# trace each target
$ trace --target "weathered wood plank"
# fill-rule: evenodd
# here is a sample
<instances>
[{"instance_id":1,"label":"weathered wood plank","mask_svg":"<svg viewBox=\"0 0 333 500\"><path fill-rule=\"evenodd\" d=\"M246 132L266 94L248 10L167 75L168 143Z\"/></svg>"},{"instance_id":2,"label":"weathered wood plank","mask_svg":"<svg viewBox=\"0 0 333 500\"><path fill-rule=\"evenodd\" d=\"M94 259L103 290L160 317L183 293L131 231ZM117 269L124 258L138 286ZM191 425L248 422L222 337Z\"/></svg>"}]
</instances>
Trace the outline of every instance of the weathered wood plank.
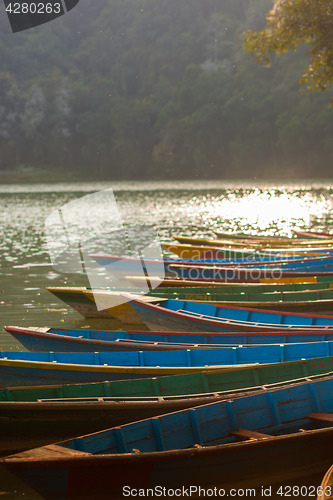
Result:
<instances>
[{"instance_id":1,"label":"weathered wood plank","mask_svg":"<svg viewBox=\"0 0 333 500\"><path fill-rule=\"evenodd\" d=\"M231 431L229 434L238 438L246 440L252 439L250 440L257 440L262 439L269 438L273 437L271 435L258 432L246 429L237 429L239 430Z\"/></svg>"}]
</instances>

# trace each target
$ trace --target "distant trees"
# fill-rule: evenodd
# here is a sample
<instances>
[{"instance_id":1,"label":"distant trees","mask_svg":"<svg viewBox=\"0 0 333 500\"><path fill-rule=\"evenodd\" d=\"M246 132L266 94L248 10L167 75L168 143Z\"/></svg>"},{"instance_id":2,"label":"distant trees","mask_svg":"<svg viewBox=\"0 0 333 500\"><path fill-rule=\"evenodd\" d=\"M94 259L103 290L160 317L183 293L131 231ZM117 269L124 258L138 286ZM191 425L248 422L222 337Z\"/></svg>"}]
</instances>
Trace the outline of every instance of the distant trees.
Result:
<instances>
[{"instance_id":1,"label":"distant trees","mask_svg":"<svg viewBox=\"0 0 333 500\"><path fill-rule=\"evenodd\" d=\"M243 47L243 33L251 27L257 30L248 35L249 50L265 62L275 50L284 50L288 46L272 49L272 39L264 29L264 18L271 0L232 0L224 3L218 0L109 0L85 0L81 18L75 8L70 15L32 31L9 36L0 33L0 58L2 65L0 76L0 170L25 164L53 171L61 169L79 176L106 178L194 178L272 176L292 171L298 175L329 175L333 153L332 114L328 107L330 96L328 62L319 73L327 88L326 94L299 94L297 82L304 66L303 52L290 53L267 68L255 64ZM309 37L309 44L321 42L323 58L328 61L331 17L327 15L322 40L317 27ZM275 15L285 5L325 4L331 10L329 2L297 0L276 2ZM275 16L275 29L288 30L282 15L280 22ZM293 13L299 22L306 24L307 14Z\"/></svg>"}]
</instances>

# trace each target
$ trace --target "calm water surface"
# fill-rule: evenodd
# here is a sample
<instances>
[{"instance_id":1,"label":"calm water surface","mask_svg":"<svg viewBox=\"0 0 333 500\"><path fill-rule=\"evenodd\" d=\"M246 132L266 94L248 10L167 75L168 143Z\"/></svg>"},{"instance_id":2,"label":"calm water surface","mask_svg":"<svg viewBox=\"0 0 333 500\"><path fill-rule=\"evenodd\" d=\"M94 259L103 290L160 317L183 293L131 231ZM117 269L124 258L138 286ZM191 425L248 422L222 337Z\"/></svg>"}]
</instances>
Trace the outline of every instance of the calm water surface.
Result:
<instances>
[{"instance_id":1,"label":"calm water surface","mask_svg":"<svg viewBox=\"0 0 333 500\"><path fill-rule=\"evenodd\" d=\"M294 228L333 230L333 184L329 179L301 182L264 182L248 181L226 182L208 181L84 183L28 184L0 184L0 222L2 233L0 241L0 350L22 350L19 344L1 329L5 325L70 327L97 326L103 328L115 328L106 320L97 322L85 319L58 301L46 290L45 286L89 286L87 278L80 274L61 274L52 268L46 244L44 225L46 217L54 210L73 200L101 190L112 188L125 226L151 224L157 227L162 241L172 241L172 235L178 233L189 235L214 237L214 230L241 231L251 234L291 235ZM0 491L7 491L5 498L23 498L33 500L40 498L24 489L14 481L1 479ZM89 236L98 238L98 234ZM86 214L82 212L83 221Z\"/></svg>"}]
</instances>

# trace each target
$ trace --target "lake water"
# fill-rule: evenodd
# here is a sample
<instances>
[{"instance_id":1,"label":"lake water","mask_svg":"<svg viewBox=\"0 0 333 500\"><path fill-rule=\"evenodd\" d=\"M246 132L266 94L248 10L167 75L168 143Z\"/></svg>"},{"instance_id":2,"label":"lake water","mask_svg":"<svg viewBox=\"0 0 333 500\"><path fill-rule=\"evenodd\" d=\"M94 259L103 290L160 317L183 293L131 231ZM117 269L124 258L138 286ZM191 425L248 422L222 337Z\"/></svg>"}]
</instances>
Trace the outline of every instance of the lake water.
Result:
<instances>
[{"instance_id":1,"label":"lake water","mask_svg":"<svg viewBox=\"0 0 333 500\"><path fill-rule=\"evenodd\" d=\"M291 235L294 228L333 230L333 189L331 180L317 180L305 182L219 181L129 182L30 184L0 184L0 220L2 235L0 242L0 350L22 350L19 344L2 330L3 325L72 327L97 326L96 321L85 319L62 303L45 290L45 286L90 286L87 278L83 274L61 273L52 267L46 243L44 227L46 218L55 210L81 197L104 190L112 188L124 226L137 226L154 225L158 230L161 241L172 241L172 235L179 234L214 237L214 230L245 232L249 234ZM39 498L13 481L1 481L0 490L9 492L3 498L22 498L33 500ZM78 215L81 223L89 216L89 206L84 206ZM115 328L106 320L98 321L98 328ZM90 226L86 228L90 238L98 238L98 227L95 235Z\"/></svg>"}]
</instances>

